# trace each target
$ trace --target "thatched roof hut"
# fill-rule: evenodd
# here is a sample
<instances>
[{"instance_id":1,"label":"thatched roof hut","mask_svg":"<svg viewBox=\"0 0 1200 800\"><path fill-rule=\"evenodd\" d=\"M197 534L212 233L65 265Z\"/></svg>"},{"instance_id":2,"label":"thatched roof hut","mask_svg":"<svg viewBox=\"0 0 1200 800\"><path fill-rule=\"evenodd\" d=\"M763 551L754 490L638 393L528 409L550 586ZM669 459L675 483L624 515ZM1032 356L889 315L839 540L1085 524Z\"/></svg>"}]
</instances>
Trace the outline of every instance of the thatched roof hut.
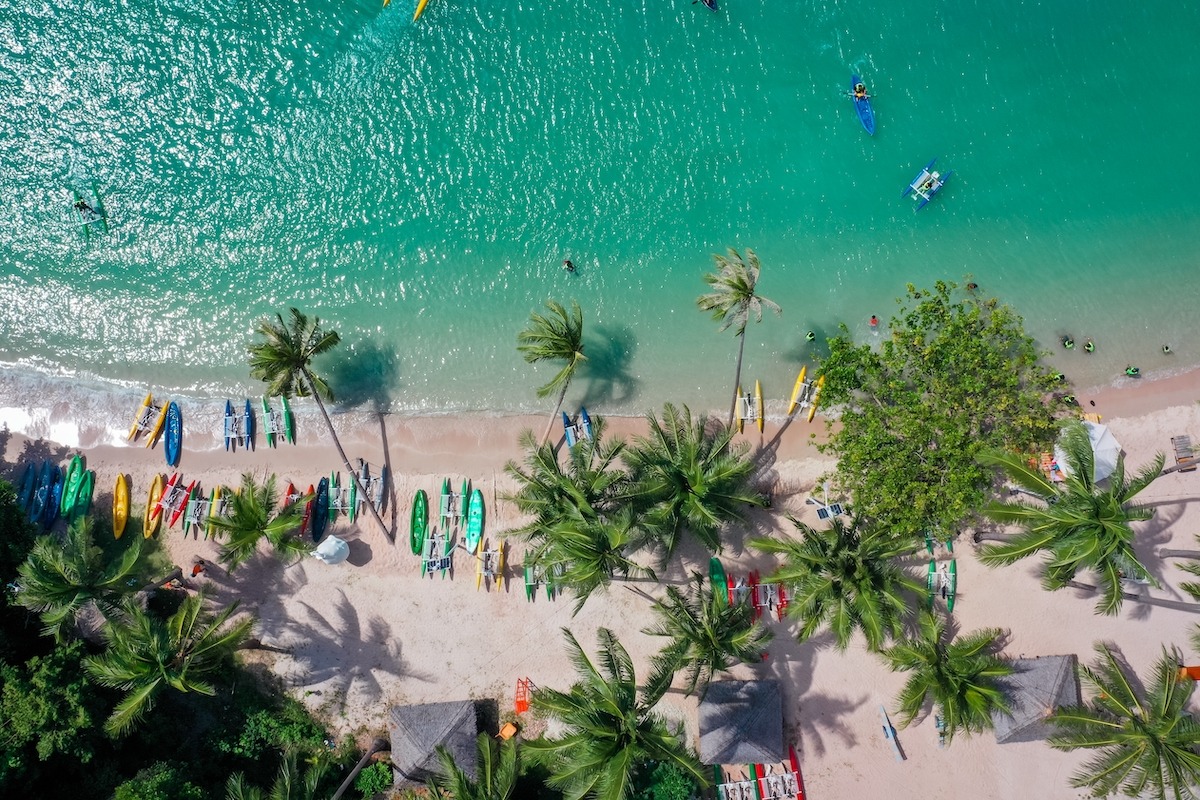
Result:
<instances>
[{"instance_id":1,"label":"thatched roof hut","mask_svg":"<svg viewBox=\"0 0 1200 800\"><path fill-rule=\"evenodd\" d=\"M772 763L784 760L782 708L778 681L772 680L752 681L722 681L710 683L707 692L699 707L700 759L707 764L760 763Z\"/></svg>"},{"instance_id":2,"label":"thatched roof hut","mask_svg":"<svg viewBox=\"0 0 1200 800\"><path fill-rule=\"evenodd\" d=\"M395 769L398 783L402 781L423 782L440 770L435 750L439 746L445 747L452 755L456 764L470 776L475 777L477 761L476 739L478 732L475 704L471 701L457 701L393 707L387 716L391 747L390 758Z\"/></svg>"},{"instance_id":3,"label":"thatched roof hut","mask_svg":"<svg viewBox=\"0 0 1200 800\"><path fill-rule=\"evenodd\" d=\"M1045 719L1059 707L1079 704L1081 700L1077 669L1077 658L1074 654L1020 659L1013 660L1014 674L998 680L1006 694L1011 708L1011 713L997 712L993 714L994 732L998 743L1041 741L1054 731Z\"/></svg>"}]
</instances>

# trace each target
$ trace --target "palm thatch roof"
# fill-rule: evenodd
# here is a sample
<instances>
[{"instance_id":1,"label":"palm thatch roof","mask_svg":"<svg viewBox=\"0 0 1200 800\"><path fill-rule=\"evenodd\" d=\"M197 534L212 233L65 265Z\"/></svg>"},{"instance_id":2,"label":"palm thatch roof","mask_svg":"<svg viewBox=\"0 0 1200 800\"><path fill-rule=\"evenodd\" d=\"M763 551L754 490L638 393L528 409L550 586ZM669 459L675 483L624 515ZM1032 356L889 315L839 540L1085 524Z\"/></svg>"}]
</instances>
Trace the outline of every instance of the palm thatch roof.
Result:
<instances>
[{"instance_id":1,"label":"palm thatch roof","mask_svg":"<svg viewBox=\"0 0 1200 800\"><path fill-rule=\"evenodd\" d=\"M392 707L388 716L388 726L391 745L390 757L396 772L398 782L403 779L422 783L441 769L434 749L439 746L445 747L452 755L456 764L470 776L475 777L477 760L476 738L478 733L475 704L471 701L457 701Z\"/></svg>"},{"instance_id":2,"label":"palm thatch roof","mask_svg":"<svg viewBox=\"0 0 1200 800\"><path fill-rule=\"evenodd\" d=\"M720 681L709 684L706 694L699 707L700 757L705 764L772 763L784 760L782 706L778 681L772 680L752 681Z\"/></svg>"},{"instance_id":3,"label":"palm thatch roof","mask_svg":"<svg viewBox=\"0 0 1200 800\"><path fill-rule=\"evenodd\" d=\"M993 713L994 733L998 743L1041 741L1053 732L1053 727L1046 723L1046 717L1061 706L1075 705L1081 703L1077 667L1077 658L1074 654L1020 659L1013 660L1014 674L998 680L1006 694L1011 708L1011 713L997 712Z\"/></svg>"}]
</instances>

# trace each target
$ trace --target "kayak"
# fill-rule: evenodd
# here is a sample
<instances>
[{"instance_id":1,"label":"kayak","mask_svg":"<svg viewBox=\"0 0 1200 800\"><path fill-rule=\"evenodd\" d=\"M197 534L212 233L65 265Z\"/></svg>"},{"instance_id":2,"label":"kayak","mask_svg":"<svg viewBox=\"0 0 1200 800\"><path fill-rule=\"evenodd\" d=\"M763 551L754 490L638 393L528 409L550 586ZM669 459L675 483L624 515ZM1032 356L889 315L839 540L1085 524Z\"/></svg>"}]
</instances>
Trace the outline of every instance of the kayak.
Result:
<instances>
[{"instance_id":1,"label":"kayak","mask_svg":"<svg viewBox=\"0 0 1200 800\"><path fill-rule=\"evenodd\" d=\"M576 429L570 418L564 410L561 414L562 422L564 429L566 443L569 448L573 448L577 441Z\"/></svg>"},{"instance_id":2,"label":"kayak","mask_svg":"<svg viewBox=\"0 0 1200 800\"><path fill-rule=\"evenodd\" d=\"M290 409L287 396L281 394L282 411L285 440L290 444L295 444L294 418Z\"/></svg>"},{"instance_id":3,"label":"kayak","mask_svg":"<svg viewBox=\"0 0 1200 800\"><path fill-rule=\"evenodd\" d=\"M275 415L265 395L261 398L265 431L265 437L270 448L274 448L276 444L275 423Z\"/></svg>"},{"instance_id":4,"label":"kayak","mask_svg":"<svg viewBox=\"0 0 1200 800\"><path fill-rule=\"evenodd\" d=\"M755 386L755 410L758 430L761 434L764 429L765 420L764 409L763 395L760 381L756 379Z\"/></svg>"},{"instance_id":5,"label":"kayak","mask_svg":"<svg viewBox=\"0 0 1200 800\"><path fill-rule=\"evenodd\" d=\"M870 135L874 135L875 131L875 119L869 96L859 98L854 95L854 90L857 85L862 82L858 75L851 75L851 96L854 102L855 108L861 123L866 131Z\"/></svg>"},{"instance_id":6,"label":"kayak","mask_svg":"<svg viewBox=\"0 0 1200 800\"><path fill-rule=\"evenodd\" d=\"M417 20L422 14L429 0L419 0L414 12L413 18L413 22L416 22ZM386 6L386 0L385 1Z\"/></svg>"},{"instance_id":7,"label":"kayak","mask_svg":"<svg viewBox=\"0 0 1200 800\"><path fill-rule=\"evenodd\" d=\"M22 513L28 513L30 504L32 501L37 482L37 473L32 462L26 464L19 484L20 488L18 498L19 507Z\"/></svg>"},{"instance_id":8,"label":"kayak","mask_svg":"<svg viewBox=\"0 0 1200 800\"><path fill-rule=\"evenodd\" d=\"M307 491L307 495L308 499L305 504L304 514L300 526L300 535L303 536L310 524L312 519L316 494L314 486L310 484Z\"/></svg>"},{"instance_id":9,"label":"kayak","mask_svg":"<svg viewBox=\"0 0 1200 800\"><path fill-rule=\"evenodd\" d=\"M582 428L583 438L590 440L593 438L593 432L592 423L586 407L581 406L580 415L580 424Z\"/></svg>"},{"instance_id":10,"label":"kayak","mask_svg":"<svg viewBox=\"0 0 1200 800\"><path fill-rule=\"evenodd\" d=\"M86 470L83 475L74 501L71 505L71 514L68 521L85 517L89 514L94 492L95 472L91 470Z\"/></svg>"},{"instance_id":11,"label":"kayak","mask_svg":"<svg viewBox=\"0 0 1200 800\"><path fill-rule=\"evenodd\" d=\"M253 410L251 402L248 398L245 402L243 415L242 442L244 448L254 451L254 438L255 434Z\"/></svg>"},{"instance_id":12,"label":"kayak","mask_svg":"<svg viewBox=\"0 0 1200 800\"><path fill-rule=\"evenodd\" d=\"M41 520L44 514L46 505L51 493L54 476L54 466L51 461L47 460L43 462L32 499L28 517L29 522L36 523Z\"/></svg>"},{"instance_id":13,"label":"kayak","mask_svg":"<svg viewBox=\"0 0 1200 800\"><path fill-rule=\"evenodd\" d=\"M468 507L465 540L465 545L468 552L473 554L478 549L482 536L484 521L484 499L481 491L477 488L471 493Z\"/></svg>"},{"instance_id":14,"label":"kayak","mask_svg":"<svg viewBox=\"0 0 1200 800\"><path fill-rule=\"evenodd\" d=\"M117 476L114 488L113 513L113 526L114 538L118 539L122 536L127 523L130 509L130 503L128 481L123 473Z\"/></svg>"},{"instance_id":15,"label":"kayak","mask_svg":"<svg viewBox=\"0 0 1200 800\"><path fill-rule=\"evenodd\" d=\"M314 542L319 542L329 521L330 512L329 483L328 478L321 478L318 484L316 494L311 523L311 534Z\"/></svg>"},{"instance_id":16,"label":"kayak","mask_svg":"<svg viewBox=\"0 0 1200 800\"><path fill-rule=\"evenodd\" d=\"M953 170L942 175L932 169L936 161L936 157L927 164L902 193L902 198L912 194L914 199L918 203L916 211L922 209L938 194L952 174Z\"/></svg>"},{"instance_id":17,"label":"kayak","mask_svg":"<svg viewBox=\"0 0 1200 800\"><path fill-rule=\"evenodd\" d=\"M53 470L52 477L53 481L46 504L44 519L44 526L49 529L59 519L62 498L65 484L65 473L61 467L57 467Z\"/></svg>"},{"instance_id":18,"label":"kayak","mask_svg":"<svg viewBox=\"0 0 1200 800\"><path fill-rule=\"evenodd\" d=\"M145 447L152 448L157 441L163 430L167 415L168 409L168 404L164 403L158 407L157 418L149 431Z\"/></svg>"},{"instance_id":19,"label":"kayak","mask_svg":"<svg viewBox=\"0 0 1200 800\"><path fill-rule=\"evenodd\" d=\"M955 603L957 586L957 566L956 559L952 559L950 564L949 571L949 578L947 590L947 609L949 613L953 612Z\"/></svg>"},{"instance_id":20,"label":"kayak","mask_svg":"<svg viewBox=\"0 0 1200 800\"><path fill-rule=\"evenodd\" d=\"M812 422L815 416L818 407L819 397L825 381L825 376L821 375L818 379L813 390L809 412L807 416L807 421Z\"/></svg>"},{"instance_id":21,"label":"kayak","mask_svg":"<svg viewBox=\"0 0 1200 800\"><path fill-rule=\"evenodd\" d=\"M166 431L164 439L164 451L167 464L173 467L178 467L181 451L183 424L181 412L177 404L173 401L168 404L166 415Z\"/></svg>"},{"instance_id":22,"label":"kayak","mask_svg":"<svg viewBox=\"0 0 1200 800\"><path fill-rule=\"evenodd\" d=\"M339 504L341 499L340 488L340 474L334 470L330 476L327 494L327 519L330 524L336 519Z\"/></svg>"},{"instance_id":23,"label":"kayak","mask_svg":"<svg viewBox=\"0 0 1200 800\"><path fill-rule=\"evenodd\" d=\"M804 381L807 369L807 365L803 365L799 373L792 392L787 413L789 417L792 415L800 401L801 394L804 387Z\"/></svg>"},{"instance_id":24,"label":"kayak","mask_svg":"<svg viewBox=\"0 0 1200 800\"><path fill-rule=\"evenodd\" d=\"M929 609L932 610L934 603L936 592L936 565L935 560L931 558L928 565L927 576L927 604Z\"/></svg>"},{"instance_id":25,"label":"kayak","mask_svg":"<svg viewBox=\"0 0 1200 800\"><path fill-rule=\"evenodd\" d=\"M66 472L65 487L60 502L59 511L68 521L73 513L74 504L78 494L83 475L83 463L80 455L75 455L71 460Z\"/></svg>"},{"instance_id":26,"label":"kayak","mask_svg":"<svg viewBox=\"0 0 1200 800\"><path fill-rule=\"evenodd\" d=\"M157 530L159 523L159 510L158 505L161 499L164 487L162 475L155 475L150 488L143 521L143 532L144 538L151 538Z\"/></svg>"},{"instance_id":27,"label":"kayak","mask_svg":"<svg viewBox=\"0 0 1200 800\"><path fill-rule=\"evenodd\" d=\"M426 536L428 525L428 501L427 494L423 489L419 489L414 498L410 521L410 546L414 555L421 555Z\"/></svg>"},{"instance_id":28,"label":"kayak","mask_svg":"<svg viewBox=\"0 0 1200 800\"><path fill-rule=\"evenodd\" d=\"M148 393L137 411L134 422L131 427L127 440L132 442L140 432L149 422L148 417L153 401L152 394Z\"/></svg>"},{"instance_id":29,"label":"kayak","mask_svg":"<svg viewBox=\"0 0 1200 800\"><path fill-rule=\"evenodd\" d=\"M727 580L725 571L718 558L714 557L710 559L709 573L711 588L714 595L718 600L724 599L726 603L729 601L727 590Z\"/></svg>"}]
</instances>

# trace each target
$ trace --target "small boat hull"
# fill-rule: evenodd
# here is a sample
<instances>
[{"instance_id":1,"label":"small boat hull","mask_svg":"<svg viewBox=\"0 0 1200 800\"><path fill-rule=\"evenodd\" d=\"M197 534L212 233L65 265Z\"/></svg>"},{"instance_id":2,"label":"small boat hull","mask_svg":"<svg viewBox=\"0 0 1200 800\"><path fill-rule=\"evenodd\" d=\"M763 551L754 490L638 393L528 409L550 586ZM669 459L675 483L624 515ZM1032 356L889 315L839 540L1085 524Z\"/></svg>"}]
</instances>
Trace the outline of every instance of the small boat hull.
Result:
<instances>
[{"instance_id":1,"label":"small boat hull","mask_svg":"<svg viewBox=\"0 0 1200 800\"><path fill-rule=\"evenodd\" d=\"M167 464L172 467L177 467L180 462L183 430L182 414L178 405L173 401L169 404L166 414L166 431L164 441L164 452Z\"/></svg>"},{"instance_id":2,"label":"small boat hull","mask_svg":"<svg viewBox=\"0 0 1200 800\"><path fill-rule=\"evenodd\" d=\"M127 439L129 441L135 440L141 429L143 417L150 408L153 401L152 394L148 393L137 411Z\"/></svg>"},{"instance_id":3,"label":"small boat hull","mask_svg":"<svg viewBox=\"0 0 1200 800\"><path fill-rule=\"evenodd\" d=\"M114 488L113 513L113 526L114 538L120 539L123 534L128 521L130 506L129 487L127 477L122 473L117 476Z\"/></svg>"},{"instance_id":4,"label":"small boat hull","mask_svg":"<svg viewBox=\"0 0 1200 800\"><path fill-rule=\"evenodd\" d=\"M467 511L466 530L464 541L468 553L474 554L478 548L482 539L484 520L484 499L482 493L479 489L475 489L470 495L469 505Z\"/></svg>"},{"instance_id":5,"label":"small boat hull","mask_svg":"<svg viewBox=\"0 0 1200 800\"><path fill-rule=\"evenodd\" d=\"M853 100L857 114L861 124L869 135L874 135L875 131L875 118L869 97L865 98L854 97L854 89L858 84L862 82L860 76L856 75L851 75L851 96Z\"/></svg>"},{"instance_id":6,"label":"small boat hull","mask_svg":"<svg viewBox=\"0 0 1200 800\"><path fill-rule=\"evenodd\" d=\"M426 537L428 526L428 499L424 490L418 490L415 495L410 520L410 547L414 555L421 555Z\"/></svg>"},{"instance_id":7,"label":"small boat hull","mask_svg":"<svg viewBox=\"0 0 1200 800\"><path fill-rule=\"evenodd\" d=\"M162 475L155 475L150 487L143 522L143 532L144 538L151 538L157 531L160 519L159 506L164 489L164 483Z\"/></svg>"},{"instance_id":8,"label":"small boat hull","mask_svg":"<svg viewBox=\"0 0 1200 800\"><path fill-rule=\"evenodd\" d=\"M756 423L760 434L764 431L765 420L763 395L760 381L756 379L755 386L755 405Z\"/></svg>"},{"instance_id":9,"label":"small boat hull","mask_svg":"<svg viewBox=\"0 0 1200 800\"><path fill-rule=\"evenodd\" d=\"M329 494L330 484L328 478L322 478L318 483L311 522L311 534L314 542L319 542L329 521L330 509Z\"/></svg>"},{"instance_id":10,"label":"small boat hull","mask_svg":"<svg viewBox=\"0 0 1200 800\"><path fill-rule=\"evenodd\" d=\"M790 398L787 414L790 417L794 412L799 404L802 391L803 392L807 368L807 365L803 365L799 373Z\"/></svg>"}]
</instances>

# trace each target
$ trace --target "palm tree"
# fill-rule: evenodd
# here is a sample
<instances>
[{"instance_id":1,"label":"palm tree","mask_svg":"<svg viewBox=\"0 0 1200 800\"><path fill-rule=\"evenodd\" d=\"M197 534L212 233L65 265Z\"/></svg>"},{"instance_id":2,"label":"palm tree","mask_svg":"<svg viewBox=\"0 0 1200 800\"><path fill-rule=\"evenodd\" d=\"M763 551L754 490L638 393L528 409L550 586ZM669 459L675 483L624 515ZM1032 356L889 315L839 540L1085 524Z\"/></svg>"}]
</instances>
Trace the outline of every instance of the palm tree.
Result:
<instances>
[{"instance_id":1,"label":"palm tree","mask_svg":"<svg viewBox=\"0 0 1200 800\"><path fill-rule=\"evenodd\" d=\"M19 590L15 598L20 605L39 613L47 634L62 642L85 610L94 606L107 616L113 613L124 597L132 593L144 577L140 537L131 537L116 560L110 560L94 542L92 518L87 517L75 521L69 526L66 539L62 542L51 536L38 537L27 559L19 568Z\"/></svg>"},{"instance_id":2,"label":"palm tree","mask_svg":"<svg viewBox=\"0 0 1200 800\"><path fill-rule=\"evenodd\" d=\"M547 360L565 363L550 381L536 391L540 399L558 390L556 406L542 439L543 443L547 440L559 413L569 385L579 367L586 358L583 352L583 322L581 309L577 301L572 301L570 313L557 301L547 300L544 306L550 311L546 316L532 311L528 326L517 334L518 348L527 362L532 364Z\"/></svg>"},{"instance_id":3,"label":"palm tree","mask_svg":"<svg viewBox=\"0 0 1200 800\"><path fill-rule=\"evenodd\" d=\"M580 679L566 692L543 688L532 691L531 707L556 721L564 732L557 738L542 737L523 746L531 758L547 767L551 775L549 784L571 798L593 797L599 800L622 800L630 795L631 779L638 767L651 761L672 763L695 778L702 786L708 784L706 771L685 745L678 730L673 732L662 718L651 710L661 695L638 698L635 674L630 656L609 629L598 630L600 668L591 662L569 630L564 629L571 660Z\"/></svg>"},{"instance_id":4,"label":"palm tree","mask_svg":"<svg viewBox=\"0 0 1200 800\"><path fill-rule=\"evenodd\" d=\"M228 779L226 787L226 800L315 800L321 782L328 770L328 760L320 756L308 762L310 766L301 777L297 764L296 752L288 749L285 753L279 772L269 793L265 793L261 788L247 785L243 773L237 773Z\"/></svg>"},{"instance_id":5,"label":"palm tree","mask_svg":"<svg viewBox=\"0 0 1200 800\"><path fill-rule=\"evenodd\" d=\"M176 612L164 622L131 602L124 602L121 615L110 620L104 631L107 648L103 654L85 659L84 665L90 675L104 686L126 690L127 694L117 705L104 727L112 736L124 735L152 708L157 695L166 688L209 695L215 694L215 687L199 678L217 669L225 658L248 637L254 619L248 618L227 625L238 606L236 602L215 615L204 611L204 595L193 595L186 598Z\"/></svg>"},{"instance_id":6,"label":"palm tree","mask_svg":"<svg viewBox=\"0 0 1200 800\"><path fill-rule=\"evenodd\" d=\"M668 402L664 405L661 423L653 413L647 415L649 435L635 437L633 446L623 454L630 471L630 486L626 494L637 506L646 508L645 524L664 549L663 564L673 554L684 531L690 532L711 552L721 551L720 531L724 525L742 520L746 506L764 507L767 499L750 487L755 466L747 456L746 445L732 446L733 428L718 424L712 427L704 414L694 419L686 405L680 410Z\"/></svg>"},{"instance_id":7,"label":"palm tree","mask_svg":"<svg viewBox=\"0 0 1200 800\"><path fill-rule=\"evenodd\" d=\"M972 735L992 728L992 712L997 711L1007 712L1009 707L996 679L1013 673L1012 665L994 653L998 641L1004 634L1000 629L990 628L946 640L945 618L923 610L918 618L916 635L899 641L880 652L894 672L906 671L911 673L898 699L903 727L917 718L929 698L936 705L943 722L945 739L950 742L958 730Z\"/></svg>"},{"instance_id":8,"label":"palm tree","mask_svg":"<svg viewBox=\"0 0 1200 800\"><path fill-rule=\"evenodd\" d=\"M1163 655L1155 665L1151 685L1142 689L1132 670L1118 660L1109 644L1097 643L1098 662L1092 667L1080 665L1082 681L1096 693L1090 703L1057 709L1048 719L1059 731L1047 740L1051 746L1059 750L1092 749L1100 752L1072 777L1072 786L1089 789L1095 797L1121 793L1129 797L1150 797L1156 800L1195 798L1194 787L1200 784L1200 725L1187 710L1196 686L1194 680L1181 678L1179 668L1182 655L1174 648L1163 648Z\"/></svg>"},{"instance_id":9,"label":"palm tree","mask_svg":"<svg viewBox=\"0 0 1200 800\"><path fill-rule=\"evenodd\" d=\"M926 588L895 561L900 558L911 556L918 546L910 541L896 539L886 531L865 525L855 516L847 523L835 516L830 529L818 531L796 520L790 519L803 538L783 540L760 538L751 540L750 545L763 552L781 555L785 563L766 582L783 583L790 593L788 615L801 622L797 639L804 642L823 626L830 627L839 649L845 650L855 630L861 630L870 649L879 651L887 637L901 635L906 608L905 592L921 593Z\"/></svg>"},{"instance_id":10,"label":"palm tree","mask_svg":"<svg viewBox=\"0 0 1200 800\"><path fill-rule=\"evenodd\" d=\"M286 558L311 552L312 546L296 534L303 516L304 505L309 498L303 497L285 506L276 515L276 478L271 474L262 485L257 484L252 473L243 473L241 491L231 495L226 514L213 519L213 526L226 534L227 540L220 545L219 559L231 572L255 554L261 540L266 539L278 554Z\"/></svg>"},{"instance_id":11,"label":"palm tree","mask_svg":"<svg viewBox=\"0 0 1200 800\"><path fill-rule=\"evenodd\" d=\"M1039 471L1029 466L1023 458L1011 453L989 452L980 456L981 464L999 466L1025 493L1036 496L1036 501L991 502L983 511L993 521L1020 525L1025 530L1007 542L981 547L980 559L989 566L1007 565L1044 550L1051 556L1043 577L1043 587L1052 592L1067 586L1081 569L1097 572L1102 594L1096 612L1115 616L1120 610L1123 598L1121 579L1153 580L1133 550L1134 533L1130 523L1150 519L1155 511L1130 501L1157 478L1164 464L1162 453L1127 482L1123 455L1119 456L1106 488L1099 488L1094 480L1094 454L1085 428L1078 421L1065 424L1060 441L1068 472L1063 483L1053 484Z\"/></svg>"},{"instance_id":12,"label":"palm tree","mask_svg":"<svg viewBox=\"0 0 1200 800\"><path fill-rule=\"evenodd\" d=\"M755 293L761 267L754 250L747 248L744 257L732 248L728 248L726 257L714 253L713 258L718 268L716 272L706 274L703 279L714 291L697 298L697 304L700 310L710 312L714 319L721 322L720 331L733 327L739 339L739 345L733 389L733 400L727 425L732 426L743 360L746 326L752 315L756 322L761 322L764 306L778 314L782 312L778 304Z\"/></svg>"},{"instance_id":13,"label":"palm tree","mask_svg":"<svg viewBox=\"0 0 1200 800\"><path fill-rule=\"evenodd\" d=\"M693 574L691 588L686 594L673 586L667 587L667 599L656 601L653 607L658 616L658 624L642 631L649 635L670 637L671 641L654 659L653 673L647 684L647 692L652 695L663 692L671 685L675 672L687 669L687 695L693 694L699 688L703 697L715 673L727 670L739 663L751 664L760 662L765 648L774 636L753 618L753 610L748 603L728 603L724 595L726 587L705 586L705 576Z\"/></svg>"},{"instance_id":14,"label":"palm tree","mask_svg":"<svg viewBox=\"0 0 1200 800\"><path fill-rule=\"evenodd\" d=\"M450 797L456 800L508 800L512 797L520 771L517 741L514 737L498 743L486 733L480 733L477 738L478 759L476 769L478 780L473 780L455 763L452 755L445 747L437 746L436 751L441 767L441 774L434 777L428 783L433 797Z\"/></svg>"},{"instance_id":15,"label":"palm tree","mask_svg":"<svg viewBox=\"0 0 1200 800\"><path fill-rule=\"evenodd\" d=\"M264 339L249 346L251 376L268 384L266 391L270 396L313 397L345 468L356 485L359 496L365 498L369 496L341 443L323 401L334 402L334 392L325 380L314 372L312 364L314 358L333 349L341 342L337 331L323 329L318 317L309 317L293 307L288 322L279 313L274 318L261 321L256 332ZM372 502L366 502L366 506L382 530L387 534L389 530Z\"/></svg>"}]
</instances>

